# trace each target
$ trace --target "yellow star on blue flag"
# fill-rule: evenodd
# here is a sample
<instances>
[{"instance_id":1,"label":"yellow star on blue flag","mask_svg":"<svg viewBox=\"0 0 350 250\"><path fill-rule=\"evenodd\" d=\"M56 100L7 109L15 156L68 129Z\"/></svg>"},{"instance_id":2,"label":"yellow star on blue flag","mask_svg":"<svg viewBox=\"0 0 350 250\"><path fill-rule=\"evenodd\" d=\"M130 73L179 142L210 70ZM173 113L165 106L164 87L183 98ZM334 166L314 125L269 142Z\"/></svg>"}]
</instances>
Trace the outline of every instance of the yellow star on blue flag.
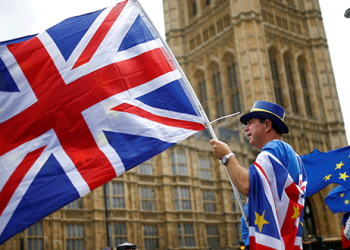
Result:
<instances>
[{"instance_id":1,"label":"yellow star on blue flag","mask_svg":"<svg viewBox=\"0 0 350 250\"><path fill-rule=\"evenodd\" d=\"M345 180L349 177L346 173L346 172L342 173L339 173L340 177L338 178L341 179L345 181L347 181Z\"/></svg>"},{"instance_id":2,"label":"yellow star on blue flag","mask_svg":"<svg viewBox=\"0 0 350 250\"><path fill-rule=\"evenodd\" d=\"M256 212L255 213L255 217L256 217L255 221L255 225L258 225L259 231L260 233L262 230L263 225L268 224L270 223L264 219L265 213L265 212L264 210L261 216Z\"/></svg>"},{"instance_id":3,"label":"yellow star on blue flag","mask_svg":"<svg viewBox=\"0 0 350 250\"><path fill-rule=\"evenodd\" d=\"M341 169L341 168L344 164L342 160L339 164L336 164L336 166L335 171L337 169Z\"/></svg>"}]
</instances>

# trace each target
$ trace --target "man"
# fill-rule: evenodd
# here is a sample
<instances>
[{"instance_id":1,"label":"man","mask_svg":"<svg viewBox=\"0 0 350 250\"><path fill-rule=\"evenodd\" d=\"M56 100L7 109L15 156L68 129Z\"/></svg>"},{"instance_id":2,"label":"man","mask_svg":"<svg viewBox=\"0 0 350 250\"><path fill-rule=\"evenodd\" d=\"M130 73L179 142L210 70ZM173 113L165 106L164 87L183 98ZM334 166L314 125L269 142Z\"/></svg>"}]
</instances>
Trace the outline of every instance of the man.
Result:
<instances>
[{"instance_id":1,"label":"man","mask_svg":"<svg viewBox=\"0 0 350 250\"><path fill-rule=\"evenodd\" d=\"M257 157L256 161L250 166L249 170L243 167L230 149L228 145L223 142L216 140L209 141L213 146L213 151L215 156L222 161L227 168L230 177L237 188L241 193L248 197L248 204L246 208L248 212L249 230L249 240L245 238L244 227L242 227L242 234L245 244L250 245L250 249L285 249L302 249L301 238L302 234L303 210L305 199L306 176L304 167L300 158L294 151L290 145L280 140L283 134L290 132L284 121L285 110L280 106L271 102L261 101L257 101L253 106L250 112L242 116L239 120L247 126L243 129L247 134L250 145L260 149L261 153Z\"/></svg>"},{"instance_id":2,"label":"man","mask_svg":"<svg viewBox=\"0 0 350 250\"><path fill-rule=\"evenodd\" d=\"M347 213L344 213L342 221L343 228L342 237L342 249L350 249L350 212L345 212Z\"/></svg>"}]
</instances>

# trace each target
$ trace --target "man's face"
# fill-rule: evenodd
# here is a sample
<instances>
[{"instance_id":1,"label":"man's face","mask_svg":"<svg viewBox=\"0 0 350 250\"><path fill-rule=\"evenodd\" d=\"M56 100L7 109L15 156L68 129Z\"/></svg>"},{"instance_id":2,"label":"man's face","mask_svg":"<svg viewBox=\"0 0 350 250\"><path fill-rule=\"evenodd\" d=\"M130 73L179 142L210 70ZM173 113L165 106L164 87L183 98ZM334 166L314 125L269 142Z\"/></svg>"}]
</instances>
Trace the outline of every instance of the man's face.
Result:
<instances>
[{"instance_id":1,"label":"man's face","mask_svg":"<svg viewBox=\"0 0 350 250\"><path fill-rule=\"evenodd\" d=\"M262 123L261 124L260 119L256 118L251 118L253 119L248 120L246 127L245 126L244 130L247 134L247 135L249 142L250 145L260 149L261 150L264 145L263 143L264 141L265 129L266 127L264 122Z\"/></svg>"}]
</instances>

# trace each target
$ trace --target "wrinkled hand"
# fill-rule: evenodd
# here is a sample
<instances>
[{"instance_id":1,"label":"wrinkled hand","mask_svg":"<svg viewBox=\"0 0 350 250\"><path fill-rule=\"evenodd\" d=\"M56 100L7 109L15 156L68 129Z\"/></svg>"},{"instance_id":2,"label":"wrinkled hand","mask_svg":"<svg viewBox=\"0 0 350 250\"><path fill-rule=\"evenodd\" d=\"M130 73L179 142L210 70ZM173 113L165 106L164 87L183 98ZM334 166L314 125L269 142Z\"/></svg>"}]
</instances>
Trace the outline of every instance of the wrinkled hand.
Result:
<instances>
[{"instance_id":1,"label":"wrinkled hand","mask_svg":"<svg viewBox=\"0 0 350 250\"><path fill-rule=\"evenodd\" d=\"M213 148L213 152L216 157L220 160L222 159L222 157L232 152L227 144L221 141L214 139L210 140L211 145L212 143Z\"/></svg>"}]
</instances>

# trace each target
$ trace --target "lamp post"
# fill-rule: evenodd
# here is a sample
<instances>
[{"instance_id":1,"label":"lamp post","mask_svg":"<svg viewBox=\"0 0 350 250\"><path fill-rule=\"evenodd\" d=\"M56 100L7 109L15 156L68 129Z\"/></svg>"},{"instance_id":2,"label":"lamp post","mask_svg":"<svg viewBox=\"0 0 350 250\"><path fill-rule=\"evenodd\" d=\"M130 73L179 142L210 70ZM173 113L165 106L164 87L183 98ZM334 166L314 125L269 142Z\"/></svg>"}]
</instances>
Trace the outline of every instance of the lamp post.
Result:
<instances>
[{"instance_id":1,"label":"lamp post","mask_svg":"<svg viewBox=\"0 0 350 250\"><path fill-rule=\"evenodd\" d=\"M344 14L344 15L346 18L350 18L350 8L346 10Z\"/></svg>"}]
</instances>

